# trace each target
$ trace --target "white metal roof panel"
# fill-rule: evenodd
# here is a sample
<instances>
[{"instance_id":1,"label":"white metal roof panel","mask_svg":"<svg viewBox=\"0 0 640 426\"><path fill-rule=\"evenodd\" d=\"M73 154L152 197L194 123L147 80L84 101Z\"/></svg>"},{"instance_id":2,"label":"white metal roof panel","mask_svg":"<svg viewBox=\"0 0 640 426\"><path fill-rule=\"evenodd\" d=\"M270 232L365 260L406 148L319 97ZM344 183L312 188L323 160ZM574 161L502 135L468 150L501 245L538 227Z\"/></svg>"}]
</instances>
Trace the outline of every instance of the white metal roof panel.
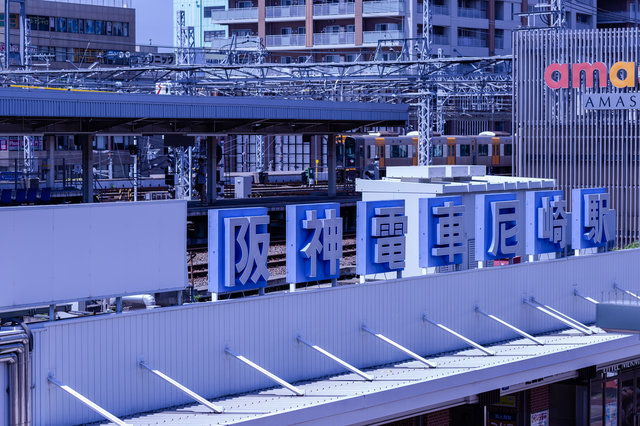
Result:
<instances>
[{"instance_id":1,"label":"white metal roof panel","mask_svg":"<svg viewBox=\"0 0 640 426\"><path fill-rule=\"evenodd\" d=\"M546 384L553 382L552 376L595 364L614 361L631 353L640 354L640 341L633 335L600 333L589 336L580 335L574 329L540 337L546 344L541 347L524 338L492 346L496 356L486 356L475 348L428 359L437 363L438 367L431 369L416 361L396 363L364 370L376 379L368 383L353 373L337 375L320 380L295 384L306 393L299 398L283 388L275 388L214 400L216 404L223 406L226 412L220 414L209 413L204 406L198 404L169 409L154 413L144 414L124 419L130 425L151 425L160 424L188 426L238 424L265 425L290 425L303 423L328 424L365 424L373 418L379 418L380 405L385 406L388 413L398 412L398 407L411 408L412 399L419 398L422 412L429 411L430 406L440 406L444 402L474 395L484 391L516 385L527 380L544 378Z\"/></svg>"}]
</instances>

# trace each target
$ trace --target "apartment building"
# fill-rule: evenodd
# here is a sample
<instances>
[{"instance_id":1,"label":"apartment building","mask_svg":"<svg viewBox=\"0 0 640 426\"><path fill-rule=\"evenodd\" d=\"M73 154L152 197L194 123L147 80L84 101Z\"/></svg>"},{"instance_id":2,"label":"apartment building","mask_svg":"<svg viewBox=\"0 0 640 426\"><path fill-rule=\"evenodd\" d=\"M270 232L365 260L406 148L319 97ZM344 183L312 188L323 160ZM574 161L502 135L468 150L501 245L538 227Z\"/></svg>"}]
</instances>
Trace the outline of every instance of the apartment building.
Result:
<instances>
[{"instance_id":1,"label":"apartment building","mask_svg":"<svg viewBox=\"0 0 640 426\"><path fill-rule=\"evenodd\" d=\"M48 0L30 0L25 3L26 17L29 21L31 30L30 51L33 67L37 69L46 68L55 69L92 66L96 62L103 65L124 65L129 63L131 55L135 53L135 9L129 7L130 0L68 0L64 2ZM10 60L14 64L19 64L19 56L20 34L19 3L11 1L11 13L9 19L9 27L11 34ZM4 51L5 14L0 12L1 49Z\"/></svg>"},{"instance_id":2,"label":"apartment building","mask_svg":"<svg viewBox=\"0 0 640 426\"><path fill-rule=\"evenodd\" d=\"M194 26L197 46L213 49L256 49L261 46L269 52L269 61L282 63L319 62L346 62L370 60L380 44L381 48L378 59L393 60L401 53L403 39L422 37L423 3L415 0L203 0L194 2L174 0L174 11L185 10L187 26ZM433 54L440 52L445 56L485 56L509 54L511 50L511 33L522 25L522 20L518 12L544 10L528 5L526 1L470 0L433 0ZM590 15L569 12L568 28L595 28L594 9ZM538 20L544 25L543 19Z\"/></svg>"}]
</instances>

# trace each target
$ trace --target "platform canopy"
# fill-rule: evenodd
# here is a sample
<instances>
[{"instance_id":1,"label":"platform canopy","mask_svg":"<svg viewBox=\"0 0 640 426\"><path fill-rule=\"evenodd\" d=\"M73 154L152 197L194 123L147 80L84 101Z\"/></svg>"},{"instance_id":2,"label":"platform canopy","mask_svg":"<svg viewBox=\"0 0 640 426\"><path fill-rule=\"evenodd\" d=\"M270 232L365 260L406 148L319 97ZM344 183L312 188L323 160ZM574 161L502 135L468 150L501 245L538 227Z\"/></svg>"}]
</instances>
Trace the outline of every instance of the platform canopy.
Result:
<instances>
[{"instance_id":1,"label":"platform canopy","mask_svg":"<svg viewBox=\"0 0 640 426\"><path fill-rule=\"evenodd\" d=\"M325 134L342 132L365 126L405 126L408 119L409 105L368 103L282 100L250 97L216 97L133 94L128 93L5 88L0 90L0 134L92 134L96 133L113 134L195 134L199 135L232 134Z\"/></svg>"}]
</instances>

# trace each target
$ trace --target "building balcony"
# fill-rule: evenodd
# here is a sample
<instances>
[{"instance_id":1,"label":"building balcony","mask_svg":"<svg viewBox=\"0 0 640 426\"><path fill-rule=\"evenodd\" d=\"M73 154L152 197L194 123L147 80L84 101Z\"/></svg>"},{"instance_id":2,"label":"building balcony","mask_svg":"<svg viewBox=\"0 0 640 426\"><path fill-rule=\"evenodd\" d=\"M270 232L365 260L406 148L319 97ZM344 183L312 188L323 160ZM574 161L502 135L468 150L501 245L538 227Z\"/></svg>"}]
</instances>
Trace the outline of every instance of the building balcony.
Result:
<instances>
[{"instance_id":1,"label":"building balcony","mask_svg":"<svg viewBox=\"0 0 640 426\"><path fill-rule=\"evenodd\" d=\"M487 40L482 38L466 37L458 37L458 46L471 47L481 47L486 48L487 46Z\"/></svg>"},{"instance_id":2,"label":"building balcony","mask_svg":"<svg viewBox=\"0 0 640 426\"><path fill-rule=\"evenodd\" d=\"M211 40L211 49L218 49L225 50L229 49L246 50L256 50L260 45L260 37L254 36L237 36L235 39L231 37L227 38L216 38Z\"/></svg>"},{"instance_id":3,"label":"building balcony","mask_svg":"<svg viewBox=\"0 0 640 426\"><path fill-rule=\"evenodd\" d=\"M448 45L449 43L449 37L446 35L434 35L432 36L433 44L438 45Z\"/></svg>"},{"instance_id":4,"label":"building balcony","mask_svg":"<svg viewBox=\"0 0 640 426\"><path fill-rule=\"evenodd\" d=\"M586 30L593 29L592 25L590 23L586 22L576 22L576 24L575 28L579 30Z\"/></svg>"},{"instance_id":5,"label":"building balcony","mask_svg":"<svg viewBox=\"0 0 640 426\"><path fill-rule=\"evenodd\" d=\"M403 31L367 31L363 33L363 44L377 44L379 40L383 40L404 39L405 37Z\"/></svg>"},{"instance_id":6,"label":"building balcony","mask_svg":"<svg viewBox=\"0 0 640 426\"><path fill-rule=\"evenodd\" d=\"M439 15L448 16L449 14L449 9L447 5L432 5L432 13L435 15ZM422 12L423 14L423 4L418 2L417 7L417 12L421 14Z\"/></svg>"},{"instance_id":7,"label":"building balcony","mask_svg":"<svg viewBox=\"0 0 640 426\"><path fill-rule=\"evenodd\" d=\"M378 0L376 1L363 1L363 14L379 14L400 13L404 13L405 9L405 5L403 1Z\"/></svg>"},{"instance_id":8,"label":"building balcony","mask_svg":"<svg viewBox=\"0 0 640 426\"><path fill-rule=\"evenodd\" d=\"M266 44L267 48L283 47L296 46L306 46L306 34L290 34L288 35L266 35Z\"/></svg>"},{"instance_id":9,"label":"building balcony","mask_svg":"<svg viewBox=\"0 0 640 426\"><path fill-rule=\"evenodd\" d=\"M459 6L458 11L458 17L467 18L486 19L486 10L467 8L460 8Z\"/></svg>"},{"instance_id":10,"label":"building balcony","mask_svg":"<svg viewBox=\"0 0 640 426\"><path fill-rule=\"evenodd\" d=\"M313 42L314 46L323 45L355 45L355 33L349 32L338 32L336 33L321 33L313 34Z\"/></svg>"},{"instance_id":11,"label":"building balcony","mask_svg":"<svg viewBox=\"0 0 640 426\"><path fill-rule=\"evenodd\" d=\"M266 7L266 19L289 18L293 18L297 17L304 18L306 14L306 5L296 5L292 6L274 6Z\"/></svg>"},{"instance_id":12,"label":"building balcony","mask_svg":"<svg viewBox=\"0 0 640 426\"><path fill-rule=\"evenodd\" d=\"M258 8L236 8L238 9L220 10L211 10L211 16L212 22L231 21L239 21L254 20L254 21L258 19Z\"/></svg>"},{"instance_id":13,"label":"building balcony","mask_svg":"<svg viewBox=\"0 0 640 426\"><path fill-rule=\"evenodd\" d=\"M355 15L355 3L350 2L348 3L319 4L313 4L313 17L329 16L350 15Z\"/></svg>"}]
</instances>

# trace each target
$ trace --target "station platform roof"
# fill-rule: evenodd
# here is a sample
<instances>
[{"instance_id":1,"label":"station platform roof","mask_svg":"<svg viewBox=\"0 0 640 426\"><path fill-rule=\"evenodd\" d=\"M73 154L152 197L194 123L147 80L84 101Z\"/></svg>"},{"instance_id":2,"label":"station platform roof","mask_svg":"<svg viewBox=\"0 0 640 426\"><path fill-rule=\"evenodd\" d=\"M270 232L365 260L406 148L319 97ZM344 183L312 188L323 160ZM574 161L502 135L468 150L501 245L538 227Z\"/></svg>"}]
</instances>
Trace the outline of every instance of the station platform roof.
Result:
<instances>
[{"instance_id":1,"label":"station platform roof","mask_svg":"<svg viewBox=\"0 0 640 426\"><path fill-rule=\"evenodd\" d=\"M32 89L7 89L0 91L0 134L91 134L95 133L114 134L193 134L197 135L236 134L326 134L346 131L363 126L404 126L409 118L409 105L343 102L282 100L248 97L216 97L134 94L126 93Z\"/></svg>"},{"instance_id":2,"label":"station platform roof","mask_svg":"<svg viewBox=\"0 0 640 426\"><path fill-rule=\"evenodd\" d=\"M153 413L124 418L128 425L224 425L241 423L248 425L308 425L345 424L356 425L379 424L449 407L470 403L477 394L488 389L502 389L501 393L505 395L526 389L577 377L579 368L601 364L637 355L640 343L635 335L606 333L595 327L590 328L598 334L586 336L574 330L561 331L538 337L545 345L538 346L527 338L499 343L490 347L495 356L487 356L475 348L426 358L438 366L430 369L417 361L408 361L362 370L375 379L369 382L354 374L343 374L295 384L297 388L304 391L305 396L295 396L285 388L275 388L214 400L215 405L224 407L223 414L215 414L199 404L171 408Z\"/></svg>"}]
</instances>

